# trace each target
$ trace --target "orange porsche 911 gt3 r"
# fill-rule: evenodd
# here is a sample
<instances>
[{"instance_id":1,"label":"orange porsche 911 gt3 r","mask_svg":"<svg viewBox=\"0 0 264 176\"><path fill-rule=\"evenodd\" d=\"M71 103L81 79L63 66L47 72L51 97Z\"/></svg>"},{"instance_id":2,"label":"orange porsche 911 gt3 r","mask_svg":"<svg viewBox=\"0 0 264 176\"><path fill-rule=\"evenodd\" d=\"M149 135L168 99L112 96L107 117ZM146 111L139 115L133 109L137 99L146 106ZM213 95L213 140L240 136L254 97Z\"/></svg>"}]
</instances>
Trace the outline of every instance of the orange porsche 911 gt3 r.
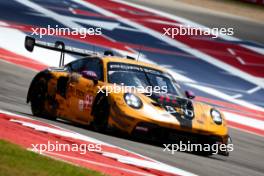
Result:
<instances>
[{"instance_id":1,"label":"orange porsche 911 gt3 r","mask_svg":"<svg viewBox=\"0 0 264 176\"><path fill-rule=\"evenodd\" d=\"M86 50L65 46L63 42L49 43L35 40L34 38L26 37L25 44L26 49L32 52L35 46L37 46L61 52L60 65L58 68L49 68L38 73L32 81L28 92L27 101L31 103L33 115L51 118L61 118L78 123L92 126L99 131L110 128L114 128L129 134L152 139L152 138L164 141L185 140L187 139L194 143L223 144L228 144L229 140L227 125L224 115L214 107L194 100L194 95L188 91L183 92L173 77L164 69L158 66L134 60L130 57L124 58L114 56L112 52L107 51L103 54L95 54ZM64 53L73 54L83 56L82 58L64 65ZM219 154L228 155L228 150L218 152Z\"/></svg>"}]
</instances>

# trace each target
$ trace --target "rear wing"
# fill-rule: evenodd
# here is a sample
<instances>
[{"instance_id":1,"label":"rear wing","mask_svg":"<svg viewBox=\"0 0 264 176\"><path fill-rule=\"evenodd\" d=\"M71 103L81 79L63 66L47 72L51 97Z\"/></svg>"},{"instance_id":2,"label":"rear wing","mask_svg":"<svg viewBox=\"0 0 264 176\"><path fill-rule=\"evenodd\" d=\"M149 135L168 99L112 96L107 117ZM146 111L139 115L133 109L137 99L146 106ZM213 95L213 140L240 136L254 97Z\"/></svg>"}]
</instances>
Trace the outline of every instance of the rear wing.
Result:
<instances>
[{"instance_id":1,"label":"rear wing","mask_svg":"<svg viewBox=\"0 0 264 176\"><path fill-rule=\"evenodd\" d=\"M24 46L25 44L25 47L28 51L32 52L35 46L61 52L59 67L64 66L64 61L65 53L67 53L82 56L89 56L94 55L94 51L93 53L92 51L78 48L76 48L69 46L65 46L64 42L60 41L56 41L55 43L51 43L42 41L36 40L32 37L26 36Z\"/></svg>"}]
</instances>

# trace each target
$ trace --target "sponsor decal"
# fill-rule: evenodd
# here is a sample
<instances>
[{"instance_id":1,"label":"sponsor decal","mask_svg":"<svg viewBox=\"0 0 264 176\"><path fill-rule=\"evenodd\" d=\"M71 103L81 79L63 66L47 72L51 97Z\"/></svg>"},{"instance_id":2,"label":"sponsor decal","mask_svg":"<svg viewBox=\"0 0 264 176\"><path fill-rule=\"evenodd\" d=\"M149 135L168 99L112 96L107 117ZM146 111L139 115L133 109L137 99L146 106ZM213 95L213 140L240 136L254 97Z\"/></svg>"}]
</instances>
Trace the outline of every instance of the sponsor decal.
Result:
<instances>
[{"instance_id":1,"label":"sponsor decal","mask_svg":"<svg viewBox=\"0 0 264 176\"><path fill-rule=\"evenodd\" d=\"M193 110L188 109L184 108L179 108L175 107L175 108L171 106L165 106L165 110L166 109L168 113L173 114L175 114L183 118L187 116L187 117L192 119L194 117L194 113Z\"/></svg>"},{"instance_id":2,"label":"sponsor decal","mask_svg":"<svg viewBox=\"0 0 264 176\"><path fill-rule=\"evenodd\" d=\"M92 95L87 94L85 97L84 104L84 108L87 109L91 108L94 98Z\"/></svg>"},{"instance_id":3,"label":"sponsor decal","mask_svg":"<svg viewBox=\"0 0 264 176\"><path fill-rule=\"evenodd\" d=\"M87 94L88 95L84 96L84 99L79 99L78 103L79 111L83 112L85 110L90 109L93 103L94 97L94 96Z\"/></svg>"},{"instance_id":4,"label":"sponsor decal","mask_svg":"<svg viewBox=\"0 0 264 176\"><path fill-rule=\"evenodd\" d=\"M84 106L84 101L83 100L79 100L79 109L82 113L83 112Z\"/></svg>"}]
</instances>

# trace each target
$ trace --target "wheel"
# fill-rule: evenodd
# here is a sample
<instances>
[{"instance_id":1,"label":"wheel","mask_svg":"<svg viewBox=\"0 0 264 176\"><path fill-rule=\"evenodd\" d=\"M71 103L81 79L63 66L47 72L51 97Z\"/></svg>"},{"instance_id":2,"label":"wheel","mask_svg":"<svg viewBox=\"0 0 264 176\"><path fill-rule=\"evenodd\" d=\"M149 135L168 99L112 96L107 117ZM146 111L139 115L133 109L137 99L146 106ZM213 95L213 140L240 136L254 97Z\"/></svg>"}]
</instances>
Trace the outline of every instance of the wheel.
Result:
<instances>
[{"instance_id":1,"label":"wheel","mask_svg":"<svg viewBox=\"0 0 264 176\"><path fill-rule=\"evenodd\" d=\"M93 116L94 114L94 119L92 124L93 128L97 131L104 132L108 129L108 121L109 117L110 109L107 99L107 97L102 95L102 96L99 97L98 100L96 100L94 107Z\"/></svg>"},{"instance_id":2,"label":"wheel","mask_svg":"<svg viewBox=\"0 0 264 176\"><path fill-rule=\"evenodd\" d=\"M40 116L40 117L44 115L45 101L47 89L46 79L45 81L43 78L38 80L34 83L33 87L30 100L31 104L31 109L34 116Z\"/></svg>"}]
</instances>

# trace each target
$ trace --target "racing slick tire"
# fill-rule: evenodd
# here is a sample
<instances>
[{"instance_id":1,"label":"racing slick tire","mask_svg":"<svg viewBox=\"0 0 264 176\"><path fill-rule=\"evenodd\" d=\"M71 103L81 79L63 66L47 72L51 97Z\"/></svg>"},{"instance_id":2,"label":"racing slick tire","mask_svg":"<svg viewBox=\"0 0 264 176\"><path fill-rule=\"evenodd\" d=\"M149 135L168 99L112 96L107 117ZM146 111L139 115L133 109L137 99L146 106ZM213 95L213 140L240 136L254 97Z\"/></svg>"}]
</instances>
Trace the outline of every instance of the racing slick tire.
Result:
<instances>
[{"instance_id":1,"label":"racing slick tire","mask_svg":"<svg viewBox=\"0 0 264 176\"><path fill-rule=\"evenodd\" d=\"M39 78L34 84L32 88L31 95L30 94L31 110L33 115L39 117L44 117L47 119L54 120L57 118L49 114L45 111L45 103L47 95L47 80L46 82L45 78Z\"/></svg>"},{"instance_id":2,"label":"racing slick tire","mask_svg":"<svg viewBox=\"0 0 264 176\"><path fill-rule=\"evenodd\" d=\"M46 97L47 88L46 81L42 78L43 79L39 79L34 83L31 95L30 94L31 109L34 116L40 116L44 115L45 95Z\"/></svg>"},{"instance_id":3,"label":"racing slick tire","mask_svg":"<svg viewBox=\"0 0 264 176\"><path fill-rule=\"evenodd\" d=\"M93 112L94 119L92 123L92 126L95 131L102 132L106 132L106 131L108 128L108 122L110 111L110 107L106 96L104 95L99 95L96 101L95 102Z\"/></svg>"}]
</instances>

